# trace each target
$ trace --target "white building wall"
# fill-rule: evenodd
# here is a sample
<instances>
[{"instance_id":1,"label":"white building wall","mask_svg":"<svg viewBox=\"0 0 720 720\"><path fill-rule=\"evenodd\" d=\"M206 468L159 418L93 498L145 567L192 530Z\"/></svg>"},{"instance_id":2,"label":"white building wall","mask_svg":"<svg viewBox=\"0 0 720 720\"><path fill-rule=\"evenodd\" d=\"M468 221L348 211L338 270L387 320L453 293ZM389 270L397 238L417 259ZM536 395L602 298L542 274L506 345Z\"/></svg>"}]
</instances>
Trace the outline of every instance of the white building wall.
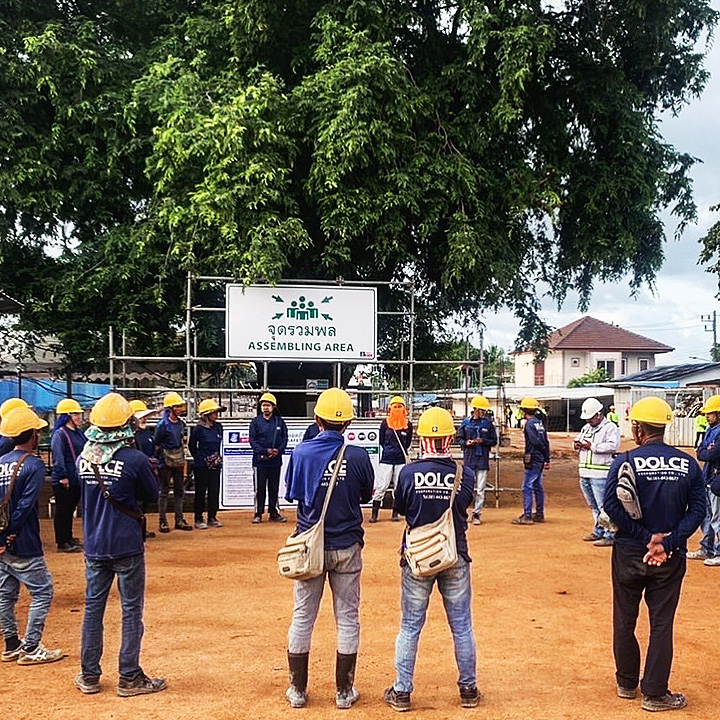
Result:
<instances>
[{"instance_id":1,"label":"white building wall","mask_svg":"<svg viewBox=\"0 0 720 720\"><path fill-rule=\"evenodd\" d=\"M560 386L566 384L564 379L565 374L563 353L550 351L545 361L544 384L550 386Z\"/></svg>"},{"instance_id":2,"label":"white building wall","mask_svg":"<svg viewBox=\"0 0 720 720\"><path fill-rule=\"evenodd\" d=\"M515 385L520 386L530 386L534 385L534 363L533 365L534 354L530 352L516 353L514 357L515 363Z\"/></svg>"}]
</instances>

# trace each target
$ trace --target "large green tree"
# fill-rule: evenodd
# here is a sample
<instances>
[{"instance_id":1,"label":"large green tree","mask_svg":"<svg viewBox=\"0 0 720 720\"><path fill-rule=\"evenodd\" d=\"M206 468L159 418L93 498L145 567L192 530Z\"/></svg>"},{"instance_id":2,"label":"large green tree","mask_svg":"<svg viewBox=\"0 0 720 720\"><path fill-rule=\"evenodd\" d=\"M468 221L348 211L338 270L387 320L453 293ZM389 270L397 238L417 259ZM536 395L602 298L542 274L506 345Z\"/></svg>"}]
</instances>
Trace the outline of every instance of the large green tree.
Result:
<instances>
[{"instance_id":1,"label":"large green tree","mask_svg":"<svg viewBox=\"0 0 720 720\"><path fill-rule=\"evenodd\" d=\"M618 280L629 273L631 288L652 282L662 262L664 235L659 213L669 206L681 227L695 217L688 171L694 159L666 144L657 129L659 113L678 110L702 90L706 78L698 43L718 19L706 0L413 0L296 0L286 3L267 0L0 0L0 266L5 290L27 303L24 325L58 335L72 364L102 354L105 327L111 323L128 328L140 353L171 344L182 309L184 272L230 275L246 282L287 277L415 280L429 326L447 315L510 306L521 320L520 342L546 333L534 287L543 280L559 302L574 287L586 305L595 279ZM397 301L390 290L381 297L387 308Z\"/></svg>"}]
</instances>

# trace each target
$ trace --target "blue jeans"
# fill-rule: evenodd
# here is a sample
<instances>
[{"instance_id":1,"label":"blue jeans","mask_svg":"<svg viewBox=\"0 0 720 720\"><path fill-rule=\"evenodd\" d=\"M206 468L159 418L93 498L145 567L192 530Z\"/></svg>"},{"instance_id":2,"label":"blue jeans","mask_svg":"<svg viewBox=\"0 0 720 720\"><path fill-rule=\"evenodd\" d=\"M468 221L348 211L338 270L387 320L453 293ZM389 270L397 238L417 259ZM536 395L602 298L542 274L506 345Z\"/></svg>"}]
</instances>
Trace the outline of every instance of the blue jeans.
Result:
<instances>
[{"instance_id":1,"label":"blue jeans","mask_svg":"<svg viewBox=\"0 0 720 720\"><path fill-rule=\"evenodd\" d=\"M26 586L31 596L31 602L28 609L27 625L24 638L23 649L32 650L40 643L53 596L53 583L43 556L30 558L16 557L6 551L0 555L0 627L4 638L19 637L19 629L15 611L21 584Z\"/></svg>"},{"instance_id":2,"label":"blue jeans","mask_svg":"<svg viewBox=\"0 0 720 720\"><path fill-rule=\"evenodd\" d=\"M579 484L586 501L592 512L594 521L593 534L600 538L607 537L605 538L614 539L614 534L601 526L598 522L598 518L603 509L603 500L607 478L598 478L580 477Z\"/></svg>"},{"instance_id":3,"label":"blue jeans","mask_svg":"<svg viewBox=\"0 0 720 720\"><path fill-rule=\"evenodd\" d=\"M524 503L524 515L528 517L532 516L533 495L535 499L536 511L539 515L544 515L544 491L542 483L543 464L535 464L529 469L525 469L524 474L522 488Z\"/></svg>"},{"instance_id":4,"label":"blue jeans","mask_svg":"<svg viewBox=\"0 0 720 720\"><path fill-rule=\"evenodd\" d=\"M302 654L310 651L312 633L317 616L324 588L326 574L332 591L334 613L337 632L337 652L341 654L356 654L359 646L360 626L359 622L360 578L362 567L361 545L357 543L347 549L325 550L325 569L322 575L308 580L294 581L294 608L292 622L288 632L288 651L293 654Z\"/></svg>"},{"instance_id":5,"label":"blue jeans","mask_svg":"<svg viewBox=\"0 0 720 720\"><path fill-rule=\"evenodd\" d=\"M459 672L458 686L468 687L476 685L476 651L472 625L471 604L472 594L469 563L460 556L455 565L433 577L415 577L408 566L402 566L401 597L401 626L396 640L395 659L396 676L394 687L397 692L412 692L414 671L419 638L426 619L427 608L435 581L442 596L447 619L452 633L456 661Z\"/></svg>"},{"instance_id":6,"label":"blue jeans","mask_svg":"<svg viewBox=\"0 0 720 720\"><path fill-rule=\"evenodd\" d=\"M475 477L475 500L473 512L473 516L481 517L484 505L486 484L487 483L488 469L475 469L473 470Z\"/></svg>"},{"instance_id":7,"label":"blue jeans","mask_svg":"<svg viewBox=\"0 0 720 720\"><path fill-rule=\"evenodd\" d=\"M81 653L82 676L99 678L102 673L100 662L103 651L103 619L108 597L114 579L117 575L122 615L122 634L119 658L119 676L126 680L133 680L142 673L139 661L141 642L144 633L143 616L145 577L145 559L143 553L118 559L98 560L86 558L86 581L85 612L82 630Z\"/></svg>"},{"instance_id":8,"label":"blue jeans","mask_svg":"<svg viewBox=\"0 0 720 720\"><path fill-rule=\"evenodd\" d=\"M720 556L720 497L717 496L706 486L707 505L706 514L701 524L701 529L703 534L700 543L701 548L709 557Z\"/></svg>"}]
</instances>

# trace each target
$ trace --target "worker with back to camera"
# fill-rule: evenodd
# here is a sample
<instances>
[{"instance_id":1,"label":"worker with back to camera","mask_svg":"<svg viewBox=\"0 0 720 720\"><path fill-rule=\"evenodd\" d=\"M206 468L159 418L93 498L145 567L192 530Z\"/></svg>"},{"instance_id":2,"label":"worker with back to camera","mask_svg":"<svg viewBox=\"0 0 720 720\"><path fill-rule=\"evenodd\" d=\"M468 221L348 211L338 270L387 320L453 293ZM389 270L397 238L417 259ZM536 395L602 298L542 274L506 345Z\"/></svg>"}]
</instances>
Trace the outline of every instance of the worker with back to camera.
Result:
<instances>
[{"instance_id":1,"label":"worker with back to camera","mask_svg":"<svg viewBox=\"0 0 720 720\"><path fill-rule=\"evenodd\" d=\"M372 500L371 523L377 522L380 509L386 493L391 484L395 487L400 470L404 467L408 460L408 452L412 442L413 432L413 425L409 420L405 400L400 396L395 396L390 399L388 417L381 422L379 433L379 440L381 448L381 454L375 481L375 486ZM399 518L397 514L393 511L390 519L396 522Z\"/></svg>"},{"instance_id":2,"label":"worker with back to camera","mask_svg":"<svg viewBox=\"0 0 720 720\"><path fill-rule=\"evenodd\" d=\"M8 413L12 410L18 407L31 408L27 402L17 397L12 397L5 400L0 406L0 421ZM12 451L14 446L12 438L9 438L0 436L0 456Z\"/></svg>"},{"instance_id":3,"label":"worker with back to camera","mask_svg":"<svg viewBox=\"0 0 720 720\"><path fill-rule=\"evenodd\" d=\"M51 447L53 463L51 475L53 494L55 500L54 525L56 546L59 552L73 553L82 551L82 542L73 536L73 517L80 500L80 483L77 475L76 462L86 442L86 437L81 428L83 416L83 409L75 399L66 398L59 401L56 408L56 421L52 432Z\"/></svg>"},{"instance_id":4,"label":"worker with back to camera","mask_svg":"<svg viewBox=\"0 0 720 720\"><path fill-rule=\"evenodd\" d=\"M705 514L705 489L701 471L695 459L664 442L664 433L673 416L671 407L659 397L647 396L633 405L629 414L633 438L638 447L617 457L609 471L604 500L604 510L617 528L612 554L613 622L613 647L616 670L617 694L620 698L635 699L639 682L643 696L642 709L649 711L664 711L684 708L688 702L683 694L669 692L668 685L673 656L673 625L686 568L687 539L697 530ZM643 677L640 678L640 648L635 634L640 602L643 597L648 609L650 632Z\"/></svg>"},{"instance_id":5,"label":"worker with back to camera","mask_svg":"<svg viewBox=\"0 0 720 720\"><path fill-rule=\"evenodd\" d=\"M352 400L341 388L330 388L319 396L313 412L321 431L318 435L297 445L288 463L286 501L297 501L297 532L307 531L319 521L338 455L344 447L344 454L330 498L324 521L324 572L316 578L294 581L294 606L292 622L288 632L288 656L290 684L285 696L293 708L301 708L307 704L308 665L313 630L323 593L326 575L333 597L333 608L337 632L336 676L336 706L341 709L349 709L360 698L354 682L360 635L359 611L362 550L364 543L362 504L368 502L372 496L374 473L368 453L364 448L345 444L344 432L355 416Z\"/></svg>"},{"instance_id":6,"label":"worker with back to camera","mask_svg":"<svg viewBox=\"0 0 720 720\"><path fill-rule=\"evenodd\" d=\"M452 505L452 518L455 534L457 557L456 563L433 575L422 577L414 575L403 554L406 538L404 533L401 551L401 623L395 646L395 679L392 686L385 690L384 701L396 711L410 710L417 652L420 635L425 623L429 600L436 582L452 634L458 673L457 683L462 707L471 708L478 705L481 695L477 688L476 651L472 619L472 588L467 536L467 509L472 503L475 473L466 466L457 480L458 488ZM452 458L451 446L455 431L453 419L447 410L432 406L422 414L418 422L421 457L404 467L400 473L394 506L399 514L405 517L408 529L412 530L438 521L449 508L459 468Z\"/></svg>"},{"instance_id":7,"label":"worker with back to camera","mask_svg":"<svg viewBox=\"0 0 720 720\"><path fill-rule=\"evenodd\" d=\"M475 473L475 500L472 517L473 524L480 525L482 521L482 516L489 465L490 449L497 445L498 441L494 423L489 415L490 407L488 399L481 395L473 397L471 404L472 412L470 417L463 419L457 434L458 441L463 450L463 460L464 466L469 468Z\"/></svg>"}]
</instances>

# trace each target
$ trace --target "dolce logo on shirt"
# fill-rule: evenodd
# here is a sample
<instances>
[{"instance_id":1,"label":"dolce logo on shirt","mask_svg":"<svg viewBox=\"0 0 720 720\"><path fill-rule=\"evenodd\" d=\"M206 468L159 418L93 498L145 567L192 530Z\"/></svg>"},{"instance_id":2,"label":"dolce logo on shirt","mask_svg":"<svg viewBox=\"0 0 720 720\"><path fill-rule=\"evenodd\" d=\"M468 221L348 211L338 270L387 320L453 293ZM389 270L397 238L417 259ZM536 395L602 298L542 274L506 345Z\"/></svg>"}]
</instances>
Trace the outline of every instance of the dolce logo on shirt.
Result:
<instances>
[{"instance_id":1,"label":"dolce logo on shirt","mask_svg":"<svg viewBox=\"0 0 720 720\"><path fill-rule=\"evenodd\" d=\"M443 488L452 489L455 478L455 473L448 473L444 475L438 472L430 472L426 473L416 472L414 475L414 486L416 489L431 488Z\"/></svg>"},{"instance_id":2,"label":"dolce logo on shirt","mask_svg":"<svg viewBox=\"0 0 720 720\"><path fill-rule=\"evenodd\" d=\"M97 467L101 475L105 477L120 477L124 466L124 462L120 460L112 460L104 464ZM95 478L94 472L91 463L81 457L78 464L79 474L83 476L87 476L90 481L94 480Z\"/></svg>"},{"instance_id":3,"label":"dolce logo on shirt","mask_svg":"<svg viewBox=\"0 0 720 720\"><path fill-rule=\"evenodd\" d=\"M659 457L649 456L651 457L634 457L633 460L636 470L640 471L655 470L675 470L687 474L689 470L689 458L674 457L666 458L661 456Z\"/></svg>"}]
</instances>

